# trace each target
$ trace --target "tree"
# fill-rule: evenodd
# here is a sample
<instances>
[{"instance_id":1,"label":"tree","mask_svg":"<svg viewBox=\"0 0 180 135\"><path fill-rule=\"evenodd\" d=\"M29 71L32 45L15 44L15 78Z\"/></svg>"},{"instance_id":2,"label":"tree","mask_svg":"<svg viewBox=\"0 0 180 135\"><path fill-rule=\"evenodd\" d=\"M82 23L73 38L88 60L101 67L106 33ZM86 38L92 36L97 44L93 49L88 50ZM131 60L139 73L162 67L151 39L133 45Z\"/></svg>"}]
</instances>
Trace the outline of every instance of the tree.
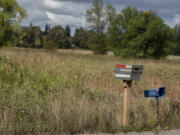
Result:
<instances>
[{"instance_id":1,"label":"tree","mask_svg":"<svg viewBox=\"0 0 180 135\"><path fill-rule=\"evenodd\" d=\"M45 27L44 35L48 35L49 32L51 28L50 29L50 24L46 24Z\"/></svg>"},{"instance_id":2,"label":"tree","mask_svg":"<svg viewBox=\"0 0 180 135\"><path fill-rule=\"evenodd\" d=\"M112 23L109 29L108 40L108 45L115 54L124 57L128 57L147 58L151 57L156 58L160 58L172 53L176 46L176 44L173 40L173 33L172 29L167 26L160 17L156 15L156 13L150 10L145 12L137 10L136 8L129 7L125 7L122 11L116 18Z\"/></svg>"},{"instance_id":3,"label":"tree","mask_svg":"<svg viewBox=\"0 0 180 135\"><path fill-rule=\"evenodd\" d=\"M66 32L66 36L69 37L71 36L71 29L69 25L66 25L66 29L65 27Z\"/></svg>"},{"instance_id":4,"label":"tree","mask_svg":"<svg viewBox=\"0 0 180 135\"><path fill-rule=\"evenodd\" d=\"M106 45L105 40L106 42L105 38L106 38L105 34L101 34L97 33L93 35L92 35L89 40L89 48L94 51L95 54L105 54L107 51Z\"/></svg>"},{"instance_id":5,"label":"tree","mask_svg":"<svg viewBox=\"0 0 180 135\"><path fill-rule=\"evenodd\" d=\"M58 48L57 47L57 46L54 41L49 39L49 41L46 35L45 37L44 35L43 40L43 46L46 50L53 51Z\"/></svg>"},{"instance_id":6,"label":"tree","mask_svg":"<svg viewBox=\"0 0 180 135\"><path fill-rule=\"evenodd\" d=\"M85 29L81 27L81 28L75 30L74 39L73 37L73 42L77 48L78 47L84 49L88 49L88 31L87 30L83 30Z\"/></svg>"},{"instance_id":7,"label":"tree","mask_svg":"<svg viewBox=\"0 0 180 135\"><path fill-rule=\"evenodd\" d=\"M43 47L42 43L43 37L43 32L42 32L40 27L38 26L34 26L33 29L34 43L33 41L34 45L33 47L36 48L42 48Z\"/></svg>"},{"instance_id":8,"label":"tree","mask_svg":"<svg viewBox=\"0 0 180 135\"><path fill-rule=\"evenodd\" d=\"M94 30L94 31L98 33L102 33L105 27L105 14L102 0L93 0L93 8L89 10L87 10L86 14L86 18L88 25L89 23L90 28Z\"/></svg>"},{"instance_id":9,"label":"tree","mask_svg":"<svg viewBox=\"0 0 180 135\"><path fill-rule=\"evenodd\" d=\"M13 30L14 25L16 25L20 22L27 16L26 12L23 7L20 6L16 1L17 0L1 0L0 3L0 29L1 27L0 32L0 46L7 45L11 45L12 36Z\"/></svg>"},{"instance_id":10,"label":"tree","mask_svg":"<svg viewBox=\"0 0 180 135\"><path fill-rule=\"evenodd\" d=\"M112 5L108 4L105 8L102 0L93 0L93 8L90 9L86 11L86 20L90 28L94 31L96 36L100 38L101 39L98 39L94 36L90 37L90 43L88 47L95 51L95 53L105 53L107 48L105 44L104 44L106 41L106 39L103 33L105 33L110 24L111 24L116 16L116 12L115 8ZM101 44L100 45L100 40L103 43ZM94 43L93 41L94 39ZM102 50L99 50L100 49Z\"/></svg>"},{"instance_id":11,"label":"tree","mask_svg":"<svg viewBox=\"0 0 180 135\"><path fill-rule=\"evenodd\" d=\"M176 24L175 29L174 27L175 31L175 39L178 45L175 53L176 55L180 55L180 24Z\"/></svg>"},{"instance_id":12,"label":"tree","mask_svg":"<svg viewBox=\"0 0 180 135\"><path fill-rule=\"evenodd\" d=\"M27 35L28 47L30 47L34 48L34 41L35 39L34 34L33 23L31 22L29 26Z\"/></svg>"},{"instance_id":13,"label":"tree","mask_svg":"<svg viewBox=\"0 0 180 135\"><path fill-rule=\"evenodd\" d=\"M111 24L116 17L116 9L111 5L109 4L107 5L105 11L106 9L106 20L107 30L110 24L111 26Z\"/></svg>"},{"instance_id":14,"label":"tree","mask_svg":"<svg viewBox=\"0 0 180 135\"><path fill-rule=\"evenodd\" d=\"M62 26L58 25L60 26L56 26L51 29L48 35L48 40L50 40L54 41L54 42L57 46L59 48L68 48L66 49L71 48L71 44L70 40L67 36L67 34L65 30Z\"/></svg>"},{"instance_id":15,"label":"tree","mask_svg":"<svg viewBox=\"0 0 180 135\"><path fill-rule=\"evenodd\" d=\"M12 29L12 33L11 40L10 41L12 45L17 46L18 46L19 43L22 38L21 36L22 34L21 26L18 24L14 24L13 28Z\"/></svg>"},{"instance_id":16,"label":"tree","mask_svg":"<svg viewBox=\"0 0 180 135\"><path fill-rule=\"evenodd\" d=\"M29 31L29 28L27 27L21 27L20 34L18 36L18 41L16 46L21 47L28 47L29 44L28 43L27 35Z\"/></svg>"},{"instance_id":17,"label":"tree","mask_svg":"<svg viewBox=\"0 0 180 135\"><path fill-rule=\"evenodd\" d=\"M116 15L116 11L114 7L113 6L109 4L108 4L105 8L103 3L102 0L93 0L93 8L86 11L86 20L90 28L96 32L97 33L102 33L106 31L106 26L108 27L109 25L114 19Z\"/></svg>"},{"instance_id":18,"label":"tree","mask_svg":"<svg viewBox=\"0 0 180 135\"><path fill-rule=\"evenodd\" d=\"M38 26L34 26L32 25L34 24L30 23L29 27L22 27L19 35L18 36L18 41L17 46L23 47L34 48L42 48L43 46L42 41L43 43L43 32L42 32L40 27Z\"/></svg>"}]
</instances>

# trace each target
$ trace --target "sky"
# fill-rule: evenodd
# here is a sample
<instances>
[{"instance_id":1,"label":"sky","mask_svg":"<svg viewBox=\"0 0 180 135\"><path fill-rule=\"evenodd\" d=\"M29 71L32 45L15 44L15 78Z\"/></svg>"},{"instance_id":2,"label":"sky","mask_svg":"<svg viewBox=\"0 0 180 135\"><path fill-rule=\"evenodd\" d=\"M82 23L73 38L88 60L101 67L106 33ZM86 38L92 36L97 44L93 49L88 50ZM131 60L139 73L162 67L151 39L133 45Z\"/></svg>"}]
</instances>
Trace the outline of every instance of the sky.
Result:
<instances>
[{"instance_id":1,"label":"sky","mask_svg":"<svg viewBox=\"0 0 180 135\"><path fill-rule=\"evenodd\" d=\"M24 20L21 25L26 26L28 26L32 21L34 25L38 25L43 29L47 23L51 24L51 28L52 27L56 25L61 25L64 27L68 24L71 26L72 30L79 27L85 27L87 26L85 18L86 10L90 9L92 6L92 0L17 0L19 4L25 8L28 14L28 19ZM124 7L129 6L133 6L139 8L137 9L145 10L149 10L151 9L157 12L157 14L163 18L165 23L169 25L169 26L174 28L175 24L180 24L180 0L103 0L104 4L109 3L113 5L119 13Z\"/></svg>"}]
</instances>

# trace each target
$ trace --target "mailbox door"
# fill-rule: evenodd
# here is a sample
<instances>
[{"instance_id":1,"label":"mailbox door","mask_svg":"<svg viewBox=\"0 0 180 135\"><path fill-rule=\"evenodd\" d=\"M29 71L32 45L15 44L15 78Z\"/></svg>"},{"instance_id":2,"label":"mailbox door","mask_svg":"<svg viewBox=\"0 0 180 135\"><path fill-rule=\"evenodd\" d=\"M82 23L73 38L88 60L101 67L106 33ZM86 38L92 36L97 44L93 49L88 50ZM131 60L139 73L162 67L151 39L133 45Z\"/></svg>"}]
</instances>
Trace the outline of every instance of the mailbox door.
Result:
<instances>
[{"instance_id":1,"label":"mailbox door","mask_svg":"<svg viewBox=\"0 0 180 135\"><path fill-rule=\"evenodd\" d=\"M138 80L136 81L141 80L143 71L143 66L141 65L133 65L132 72L132 80Z\"/></svg>"}]
</instances>

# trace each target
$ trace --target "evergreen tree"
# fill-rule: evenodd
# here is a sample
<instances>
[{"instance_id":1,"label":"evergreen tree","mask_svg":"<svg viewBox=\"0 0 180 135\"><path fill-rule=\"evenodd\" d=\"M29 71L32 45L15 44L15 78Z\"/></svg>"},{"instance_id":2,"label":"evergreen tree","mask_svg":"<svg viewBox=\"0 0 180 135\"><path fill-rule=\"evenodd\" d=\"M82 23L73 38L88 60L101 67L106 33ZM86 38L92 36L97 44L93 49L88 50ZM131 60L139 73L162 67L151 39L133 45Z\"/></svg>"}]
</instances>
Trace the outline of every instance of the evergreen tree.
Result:
<instances>
[{"instance_id":1,"label":"evergreen tree","mask_svg":"<svg viewBox=\"0 0 180 135\"><path fill-rule=\"evenodd\" d=\"M71 36L71 29L69 25L66 25L66 29L65 27L66 32L66 36L69 37Z\"/></svg>"},{"instance_id":2,"label":"evergreen tree","mask_svg":"<svg viewBox=\"0 0 180 135\"><path fill-rule=\"evenodd\" d=\"M48 35L48 34L50 31L50 24L46 24L45 27L44 35Z\"/></svg>"},{"instance_id":3,"label":"evergreen tree","mask_svg":"<svg viewBox=\"0 0 180 135\"><path fill-rule=\"evenodd\" d=\"M29 26L29 29L27 34L28 38L27 36L28 40L28 45L29 47L33 47L34 48L35 47L34 43L35 37L34 36L33 23L31 22Z\"/></svg>"}]
</instances>

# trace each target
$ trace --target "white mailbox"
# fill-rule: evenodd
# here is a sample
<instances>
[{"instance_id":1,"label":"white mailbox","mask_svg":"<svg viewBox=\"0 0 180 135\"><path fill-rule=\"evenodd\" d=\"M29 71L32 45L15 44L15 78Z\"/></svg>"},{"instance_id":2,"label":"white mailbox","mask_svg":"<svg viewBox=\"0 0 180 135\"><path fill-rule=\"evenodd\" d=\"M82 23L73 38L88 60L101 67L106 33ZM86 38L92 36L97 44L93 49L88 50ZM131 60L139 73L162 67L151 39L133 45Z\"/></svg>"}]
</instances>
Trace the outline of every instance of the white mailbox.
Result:
<instances>
[{"instance_id":1,"label":"white mailbox","mask_svg":"<svg viewBox=\"0 0 180 135\"><path fill-rule=\"evenodd\" d=\"M119 64L117 65L116 66L116 78L123 80L137 80L137 81L141 80L143 71L143 65L137 65L123 64Z\"/></svg>"}]
</instances>

